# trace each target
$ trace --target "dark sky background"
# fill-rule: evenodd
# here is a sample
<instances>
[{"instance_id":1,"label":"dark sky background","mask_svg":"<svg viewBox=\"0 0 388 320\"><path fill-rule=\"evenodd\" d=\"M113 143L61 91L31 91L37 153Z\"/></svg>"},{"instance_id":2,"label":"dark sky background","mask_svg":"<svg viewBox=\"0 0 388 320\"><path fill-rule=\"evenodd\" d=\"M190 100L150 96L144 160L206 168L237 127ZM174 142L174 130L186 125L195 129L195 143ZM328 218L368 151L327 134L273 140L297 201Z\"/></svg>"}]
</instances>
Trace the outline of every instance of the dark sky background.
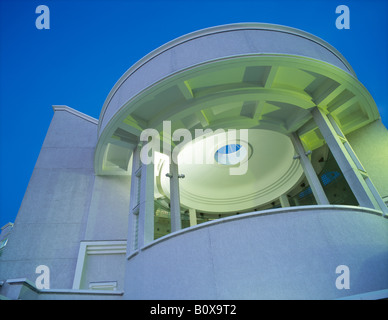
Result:
<instances>
[{"instance_id":1,"label":"dark sky background","mask_svg":"<svg viewBox=\"0 0 388 320\"><path fill-rule=\"evenodd\" d=\"M98 119L104 100L115 83L126 70L145 55L163 44L189 32L217 25L245 22L261 22L285 25L309 32L327 41L342 53L354 69L359 79L373 96L385 125L388 126L388 0L341 1L325 0L245 0L181 1L67 0L0 0L0 227L10 221L14 222L53 114L52 105L66 105ZM43 4L50 8L50 30L38 30L34 24L38 16L35 12L36 7ZM337 5L347 5L350 10L350 29L336 29L335 22L338 16L335 12Z\"/></svg>"}]
</instances>

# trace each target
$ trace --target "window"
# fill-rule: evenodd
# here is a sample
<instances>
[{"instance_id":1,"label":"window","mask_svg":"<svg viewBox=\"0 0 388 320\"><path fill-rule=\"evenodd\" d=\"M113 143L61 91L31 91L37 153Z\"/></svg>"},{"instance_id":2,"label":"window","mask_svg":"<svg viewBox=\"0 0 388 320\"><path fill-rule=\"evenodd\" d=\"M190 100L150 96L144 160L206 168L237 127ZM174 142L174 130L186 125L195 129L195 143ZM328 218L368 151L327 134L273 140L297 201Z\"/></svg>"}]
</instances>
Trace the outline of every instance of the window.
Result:
<instances>
[{"instance_id":1,"label":"window","mask_svg":"<svg viewBox=\"0 0 388 320\"><path fill-rule=\"evenodd\" d=\"M234 165L240 162L246 158L248 154L248 153L247 149L243 146L239 144L229 144L222 147L217 150L214 156L217 163L224 165Z\"/></svg>"}]
</instances>

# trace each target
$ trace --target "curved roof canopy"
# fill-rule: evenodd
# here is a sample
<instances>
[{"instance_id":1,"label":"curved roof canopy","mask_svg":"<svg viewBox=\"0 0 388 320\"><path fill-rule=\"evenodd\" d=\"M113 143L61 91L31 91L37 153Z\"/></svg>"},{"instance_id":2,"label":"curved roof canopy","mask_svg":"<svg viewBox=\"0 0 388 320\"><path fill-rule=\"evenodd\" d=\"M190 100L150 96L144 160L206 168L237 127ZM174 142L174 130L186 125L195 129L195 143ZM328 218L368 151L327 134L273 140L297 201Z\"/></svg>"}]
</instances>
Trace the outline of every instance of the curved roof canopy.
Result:
<instances>
[{"instance_id":1,"label":"curved roof canopy","mask_svg":"<svg viewBox=\"0 0 388 320\"><path fill-rule=\"evenodd\" d=\"M280 134L286 142L289 134L297 131L307 149L313 150L323 145L324 141L311 117L310 110L317 106L333 116L345 134L349 133L379 118L377 108L370 94L357 79L351 67L337 50L319 38L296 29L273 25L251 23L222 26L201 30L174 40L151 53L130 68L116 84L106 99L99 121L99 139L95 154L95 172L100 175L129 174L131 154L138 143L141 132L148 128L154 128L163 135L163 121L171 121L171 131L184 128L194 133L196 129L249 129L253 137L271 132L274 140ZM303 172L295 167L294 175L290 177L288 187L299 179ZM189 198L188 179L182 183L182 198ZM294 151L284 151L283 157L292 157ZM250 161L256 161L255 152L261 152L254 148ZM159 186L161 192L167 193L161 180Z\"/></svg>"}]
</instances>

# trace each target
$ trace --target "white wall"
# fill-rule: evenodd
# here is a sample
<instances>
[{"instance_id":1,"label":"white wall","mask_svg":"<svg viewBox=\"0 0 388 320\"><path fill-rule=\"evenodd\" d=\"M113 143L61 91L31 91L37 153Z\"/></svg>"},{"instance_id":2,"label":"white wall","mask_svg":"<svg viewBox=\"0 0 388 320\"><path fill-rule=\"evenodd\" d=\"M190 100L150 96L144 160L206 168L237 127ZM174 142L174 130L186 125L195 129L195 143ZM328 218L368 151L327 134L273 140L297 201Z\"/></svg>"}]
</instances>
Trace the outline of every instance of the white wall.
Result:
<instances>
[{"instance_id":1,"label":"white wall","mask_svg":"<svg viewBox=\"0 0 388 320\"><path fill-rule=\"evenodd\" d=\"M265 214L257 213L236 216L185 229L175 236L169 236L142 250L127 261L127 274L124 298L129 299L334 299L388 288L388 220L381 216L375 215L376 211L352 207L329 207L307 206L307 207L275 209ZM350 289L338 290L335 284L338 275L335 268L340 265L348 265L350 272Z\"/></svg>"},{"instance_id":2,"label":"white wall","mask_svg":"<svg viewBox=\"0 0 388 320\"><path fill-rule=\"evenodd\" d=\"M378 120L348 135L347 138L357 156L366 170L375 186L379 192L382 198L388 197L388 131L380 120Z\"/></svg>"},{"instance_id":3,"label":"white wall","mask_svg":"<svg viewBox=\"0 0 388 320\"><path fill-rule=\"evenodd\" d=\"M90 209L85 237L85 240L127 240L130 190L130 176L96 176L93 188L93 192L91 200Z\"/></svg>"},{"instance_id":4,"label":"white wall","mask_svg":"<svg viewBox=\"0 0 388 320\"><path fill-rule=\"evenodd\" d=\"M97 141L97 124L86 120L72 113L56 110L54 115L24 197L7 245L0 260L0 279L21 278L26 278L34 282L38 276L35 272L36 267L40 265L47 265L50 269L50 288L71 288L78 254L79 242L84 236L86 224L94 181L93 159L95 146Z\"/></svg>"}]
</instances>

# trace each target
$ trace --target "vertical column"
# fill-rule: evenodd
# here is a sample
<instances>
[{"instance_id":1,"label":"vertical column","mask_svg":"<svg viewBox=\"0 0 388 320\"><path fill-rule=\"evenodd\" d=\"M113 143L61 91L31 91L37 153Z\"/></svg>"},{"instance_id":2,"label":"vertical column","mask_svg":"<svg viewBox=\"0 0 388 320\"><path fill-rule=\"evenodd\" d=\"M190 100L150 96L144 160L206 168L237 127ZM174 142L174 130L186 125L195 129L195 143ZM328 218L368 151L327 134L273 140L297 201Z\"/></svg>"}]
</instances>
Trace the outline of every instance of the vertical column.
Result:
<instances>
[{"instance_id":1,"label":"vertical column","mask_svg":"<svg viewBox=\"0 0 388 320\"><path fill-rule=\"evenodd\" d=\"M180 206L179 183L179 178L178 165L171 160L170 167L170 200L171 222L171 233L182 229L181 221Z\"/></svg>"},{"instance_id":2,"label":"vertical column","mask_svg":"<svg viewBox=\"0 0 388 320\"><path fill-rule=\"evenodd\" d=\"M294 132L291 136L291 139L297 152L299 156L300 161L306 177L312 190L314 196L318 205L328 205L329 203L322 186L310 161L306 153L298 135Z\"/></svg>"},{"instance_id":3,"label":"vertical column","mask_svg":"<svg viewBox=\"0 0 388 320\"><path fill-rule=\"evenodd\" d=\"M334 120L330 115L327 116L324 112L317 107L315 107L312 112L315 121L320 131L332 153L360 206L370 208L381 210L386 214L388 210L381 197L372 183L364 168L358 159L346 138Z\"/></svg>"},{"instance_id":4,"label":"vertical column","mask_svg":"<svg viewBox=\"0 0 388 320\"><path fill-rule=\"evenodd\" d=\"M130 194L130 207L128 221L127 251L128 255L138 249L138 221L139 213L140 191L140 170L141 166L140 159L140 146L137 146L133 152L132 165L131 185Z\"/></svg>"},{"instance_id":5,"label":"vertical column","mask_svg":"<svg viewBox=\"0 0 388 320\"><path fill-rule=\"evenodd\" d=\"M289 207L290 207L290 204L288 199L287 194L284 194L280 196L279 199L280 203L282 208Z\"/></svg>"},{"instance_id":6,"label":"vertical column","mask_svg":"<svg viewBox=\"0 0 388 320\"><path fill-rule=\"evenodd\" d=\"M197 222L196 209L192 208L189 208L189 212L190 226L198 225L197 224Z\"/></svg>"},{"instance_id":7,"label":"vertical column","mask_svg":"<svg viewBox=\"0 0 388 320\"><path fill-rule=\"evenodd\" d=\"M138 236L139 248L153 241L154 239L154 161L152 161L148 164L141 163L140 193L139 214L139 219Z\"/></svg>"}]
</instances>

